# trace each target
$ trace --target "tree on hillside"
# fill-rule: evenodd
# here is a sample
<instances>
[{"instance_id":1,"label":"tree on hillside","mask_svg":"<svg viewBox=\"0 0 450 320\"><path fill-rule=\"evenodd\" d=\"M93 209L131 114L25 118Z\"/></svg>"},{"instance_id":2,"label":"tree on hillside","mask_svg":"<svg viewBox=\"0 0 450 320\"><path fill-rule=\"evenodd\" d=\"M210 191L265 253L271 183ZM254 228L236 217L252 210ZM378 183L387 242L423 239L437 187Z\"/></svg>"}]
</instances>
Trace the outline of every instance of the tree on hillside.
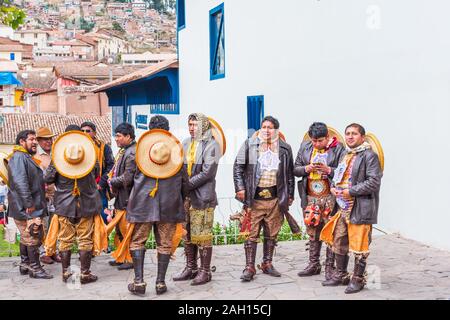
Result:
<instances>
[{"instance_id":1,"label":"tree on hillside","mask_svg":"<svg viewBox=\"0 0 450 320\"><path fill-rule=\"evenodd\" d=\"M113 30L120 31L118 32L125 33L125 31L122 27L118 22L114 21L112 24L113 28Z\"/></svg>"},{"instance_id":2,"label":"tree on hillside","mask_svg":"<svg viewBox=\"0 0 450 320\"><path fill-rule=\"evenodd\" d=\"M17 29L20 25L24 23L26 15L25 15L24 11L17 7L13 5L11 0L0 0L0 23L6 25L11 26L13 29Z\"/></svg>"}]
</instances>

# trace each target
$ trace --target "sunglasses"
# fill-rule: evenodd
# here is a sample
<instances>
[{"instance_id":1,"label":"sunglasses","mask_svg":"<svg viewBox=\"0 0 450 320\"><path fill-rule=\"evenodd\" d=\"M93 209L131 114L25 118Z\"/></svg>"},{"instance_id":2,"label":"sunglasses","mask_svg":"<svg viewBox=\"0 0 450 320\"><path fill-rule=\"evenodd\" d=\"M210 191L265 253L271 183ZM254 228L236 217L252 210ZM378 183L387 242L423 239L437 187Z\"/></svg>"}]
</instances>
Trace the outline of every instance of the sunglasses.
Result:
<instances>
[{"instance_id":1,"label":"sunglasses","mask_svg":"<svg viewBox=\"0 0 450 320\"><path fill-rule=\"evenodd\" d=\"M89 133L93 131L89 129L85 129L81 131L87 133Z\"/></svg>"}]
</instances>

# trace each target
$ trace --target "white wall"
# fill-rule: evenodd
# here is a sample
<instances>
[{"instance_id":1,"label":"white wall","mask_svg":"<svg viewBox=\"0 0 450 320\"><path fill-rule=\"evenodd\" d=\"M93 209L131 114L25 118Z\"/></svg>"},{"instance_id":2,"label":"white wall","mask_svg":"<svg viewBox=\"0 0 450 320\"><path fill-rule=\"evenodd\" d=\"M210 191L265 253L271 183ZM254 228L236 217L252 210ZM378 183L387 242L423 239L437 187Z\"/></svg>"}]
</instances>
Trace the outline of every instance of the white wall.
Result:
<instances>
[{"instance_id":1,"label":"white wall","mask_svg":"<svg viewBox=\"0 0 450 320\"><path fill-rule=\"evenodd\" d=\"M182 120L191 112L201 111L217 119L228 132L246 129L246 96L264 94L266 115L271 114L279 118L283 131L296 154L305 131L313 121L323 121L343 132L345 126L351 122L359 122L380 138L385 152L385 171L382 185L378 227L441 248L450 249L450 214L446 199L449 193L450 172L446 161L450 156L448 137L448 121L450 117L450 39L448 35L450 2L443 0L339 0L286 0L279 2L264 0L240 0L210 1L186 0L186 28L179 32L180 86ZM209 10L225 2L225 29L226 79L209 81ZM232 177L232 160L242 139L230 134L228 156L218 175L218 191L221 196L233 196Z\"/></svg>"}]
</instances>

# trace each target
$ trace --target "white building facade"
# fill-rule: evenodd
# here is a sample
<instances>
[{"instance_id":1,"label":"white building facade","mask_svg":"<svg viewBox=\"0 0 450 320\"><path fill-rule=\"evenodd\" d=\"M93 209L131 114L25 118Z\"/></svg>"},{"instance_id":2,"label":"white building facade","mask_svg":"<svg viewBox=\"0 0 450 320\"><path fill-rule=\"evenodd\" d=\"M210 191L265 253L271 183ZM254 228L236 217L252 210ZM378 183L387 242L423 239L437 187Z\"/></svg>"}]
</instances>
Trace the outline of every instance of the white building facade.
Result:
<instances>
[{"instance_id":1,"label":"white building facade","mask_svg":"<svg viewBox=\"0 0 450 320\"><path fill-rule=\"evenodd\" d=\"M347 124L358 122L380 139L385 152L385 169L382 181L378 228L387 232L397 232L402 236L444 249L450 250L450 234L447 227L450 223L450 213L445 200L449 192L450 173L444 161L450 157L450 150L447 136L450 117L450 40L448 36L450 3L445 0L435 0L432 5L425 0L343 0L339 1L323 0L286 0L278 2L266 0L214 0L208 1L187 0L178 2L180 111L181 130L187 131L185 123L190 112L202 112L216 119L223 126L228 139L228 148L217 177L218 194L222 197L234 197L232 166L237 151L247 134L248 124L263 115L273 115L281 121L281 128L296 155L303 137L312 121L323 121L343 133ZM296 200L294 216L300 219L299 204ZM441 161L431 161L432 156L441 156ZM255 112L259 107L261 113L255 117Z\"/></svg>"}]
</instances>

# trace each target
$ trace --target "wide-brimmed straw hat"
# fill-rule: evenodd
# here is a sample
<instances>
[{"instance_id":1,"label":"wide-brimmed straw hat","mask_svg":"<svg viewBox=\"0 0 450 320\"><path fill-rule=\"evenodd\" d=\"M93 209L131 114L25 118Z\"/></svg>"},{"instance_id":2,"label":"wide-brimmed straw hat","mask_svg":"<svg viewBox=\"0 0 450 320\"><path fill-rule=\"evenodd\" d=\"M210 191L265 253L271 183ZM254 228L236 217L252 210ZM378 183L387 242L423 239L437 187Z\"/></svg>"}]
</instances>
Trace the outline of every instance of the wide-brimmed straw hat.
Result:
<instances>
[{"instance_id":1,"label":"wide-brimmed straw hat","mask_svg":"<svg viewBox=\"0 0 450 320\"><path fill-rule=\"evenodd\" d=\"M95 146L93 141L90 136L82 132L76 131L68 131L59 136L54 143L52 149L52 161L57 171L63 176L70 179L79 179L89 174L93 169L97 159Z\"/></svg>"},{"instance_id":2,"label":"wide-brimmed straw hat","mask_svg":"<svg viewBox=\"0 0 450 320\"><path fill-rule=\"evenodd\" d=\"M144 133L140 138L137 144L136 151L136 163L140 171L146 176L157 179L166 179L171 177L178 173L182 166L184 154L182 145L179 140L168 131L160 129L154 129Z\"/></svg>"},{"instance_id":3,"label":"wide-brimmed straw hat","mask_svg":"<svg viewBox=\"0 0 450 320\"><path fill-rule=\"evenodd\" d=\"M2 152L0 152L0 177L3 181L4 183L8 185L8 156L6 153Z\"/></svg>"},{"instance_id":4,"label":"wide-brimmed straw hat","mask_svg":"<svg viewBox=\"0 0 450 320\"><path fill-rule=\"evenodd\" d=\"M219 144L221 151L221 156L225 155L227 144L225 135L219 123L209 116L208 119L210 121L211 127L211 131L212 135L217 143Z\"/></svg>"},{"instance_id":5,"label":"wide-brimmed straw hat","mask_svg":"<svg viewBox=\"0 0 450 320\"><path fill-rule=\"evenodd\" d=\"M331 138L336 137L337 140L342 143L345 144L345 140L339 132L335 129L333 127L327 126L329 134L329 135ZM303 138L303 142L311 140L309 136L308 132L306 132Z\"/></svg>"},{"instance_id":6,"label":"wide-brimmed straw hat","mask_svg":"<svg viewBox=\"0 0 450 320\"><path fill-rule=\"evenodd\" d=\"M365 136L365 141L369 143L370 144L373 151L378 155L380 164L382 171L384 171L384 152L380 142L376 136L372 133L367 133Z\"/></svg>"}]
</instances>

